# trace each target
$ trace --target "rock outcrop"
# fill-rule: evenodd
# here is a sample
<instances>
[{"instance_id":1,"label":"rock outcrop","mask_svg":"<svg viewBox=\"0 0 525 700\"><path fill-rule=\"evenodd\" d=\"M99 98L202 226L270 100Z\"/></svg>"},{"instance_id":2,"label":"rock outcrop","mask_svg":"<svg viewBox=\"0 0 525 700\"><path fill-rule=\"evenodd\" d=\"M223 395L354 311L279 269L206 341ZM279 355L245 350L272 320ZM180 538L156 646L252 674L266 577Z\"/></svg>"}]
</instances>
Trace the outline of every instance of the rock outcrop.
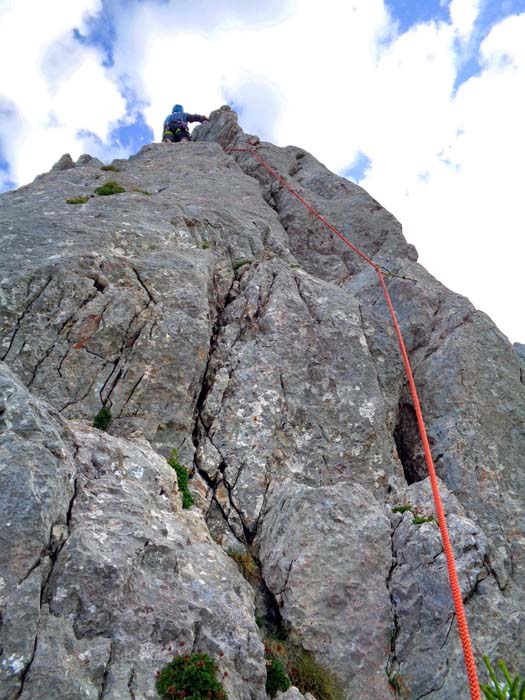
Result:
<instances>
[{"instance_id":1,"label":"rock outcrop","mask_svg":"<svg viewBox=\"0 0 525 700\"><path fill-rule=\"evenodd\" d=\"M194 143L152 145L108 168L87 155L74 162L66 156L32 184L0 196L0 399L0 425L2 545L0 583L0 698L30 700L49 698L154 699L155 673L180 649L205 651L218 661L230 700L258 700L266 697L263 634L254 619L282 632L330 669L352 700L447 700L468 695L445 565L413 409L396 340L376 274L324 227L251 154L224 148L254 148L322 214L366 254L398 276L386 277L413 367L438 473L476 655L502 656L517 672L525 666L525 468L525 401L523 346L511 346L486 315L439 283L417 263L416 249L405 241L400 224L360 187L331 173L311 155L296 147L279 148L242 132L232 111L223 107L194 131ZM196 507L183 511L175 473L165 461L175 447L190 471ZM224 551L231 547L251 553L259 571L254 591ZM110 435L89 427L102 405L111 410ZM95 189L113 179L126 191L113 196L96 196ZM297 688L281 697L303 697Z\"/></svg>"}]
</instances>

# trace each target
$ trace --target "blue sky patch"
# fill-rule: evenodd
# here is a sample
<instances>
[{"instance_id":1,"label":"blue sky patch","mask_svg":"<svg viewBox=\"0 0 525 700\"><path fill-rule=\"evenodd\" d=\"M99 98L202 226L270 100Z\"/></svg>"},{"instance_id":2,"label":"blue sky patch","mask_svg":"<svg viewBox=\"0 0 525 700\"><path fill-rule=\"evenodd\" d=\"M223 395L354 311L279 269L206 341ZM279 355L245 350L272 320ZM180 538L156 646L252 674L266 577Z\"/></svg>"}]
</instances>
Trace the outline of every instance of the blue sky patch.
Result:
<instances>
[{"instance_id":1,"label":"blue sky patch","mask_svg":"<svg viewBox=\"0 0 525 700\"><path fill-rule=\"evenodd\" d=\"M113 14L109 8L107 2L103 2L102 11L95 16L90 16L86 22L87 31L83 34L76 28L73 31L73 35L76 41L85 46L93 46L101 50L104 56L103 66L110 67L114 64L113 53L113 48L116 37L116 32Z\"/></svg>"},{"instance_id":2,"label":"blue sky patch","mask_svg":"<svg viewBox=\"0 0 525 700\"><path fill-rule=\"evenodd\" d=\"M153 131L146 123L142 114L138 113L133 123L118 127L112 130L110 137L112 144L119 146L131 153L135 153L146 144L150 143L154 141L154 135Z\"/></svg>"},{"instance_id":3,"label":"blue sky patch","mask_svg":"<svg viewBox=\"0 0 525 700\"><path fill-rule=\"evenodd\" d=\"M1 151L0 152L0 192L10 191L16 187L16 183L11 179L9 174L10 170L9 163L5 159Z\"/></svg>"},{"instance_id":4,"label":"blue sky patch","mask_svg":"<svg viewBox=\"0 0 525 700\"><path fill-rule=\"evenodd\" d=\"M391 15L398 24L398 29L400 33L404 33L411 27L416 24L431 21L449 21L448 2L443 3L438 0L385 0L385 4Z\"/></svg>"},{"instance_id":5,"label":"blue sky patch","mask_svg":"<svg viewBox=\"0 0 525 700\"><path fill-rule=\"evenodd\" d=\"M352 166L347 169L342 173L343 177L351 180L357 183L362 180L371 164L371 160L366 155L366 154L360 151L354 160Z\"/></svg>"},{"instance_id":6,"label":"blue sky patch","mask_svg":"<svg viewBox=\"0 0 525 700\"><path fill-rule=\"evenodd\" d=\"M494 26L510 15L525 12L525 0L482 0L479 14L474 26L473 32L466 46L462 46L459 40L456 45L457 53L462 59L459 65L454 85L454 94L460 86L470 78L481 74L482 70L480 62L480 45Z\"/></svg>"}]
</instances>

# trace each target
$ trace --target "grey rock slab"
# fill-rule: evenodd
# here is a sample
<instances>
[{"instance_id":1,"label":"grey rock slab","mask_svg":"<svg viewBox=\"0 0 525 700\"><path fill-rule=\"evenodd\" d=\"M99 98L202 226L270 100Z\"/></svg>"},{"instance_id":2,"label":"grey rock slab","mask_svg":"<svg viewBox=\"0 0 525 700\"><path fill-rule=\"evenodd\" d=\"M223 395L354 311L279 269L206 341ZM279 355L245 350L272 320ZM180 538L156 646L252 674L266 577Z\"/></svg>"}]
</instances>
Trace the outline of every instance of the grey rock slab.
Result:
<instances>
[{"instance_id":1,"label":"grey rock slab","mask_svg":"<svg viewBox=\"0 0 525 700\"><path fill-rule=\"evenodd\" d=\"M177 652L205 651L217 660L222 672L229 672L223 683L232 699L263 698L265 673L263 648L254 619L252 591L234 564L210 538L203 517L196 509L182 511L174 470L142 440L131 441L112 437L76 424L75 431L79 484L71 518L71 532L59 554L49 580L47 601L52 615L65 619L79 640L110 639L111 649L104 676L103 698L124 698L131 686L136 698L154 698L155 673Z\"/></svg>"},{"instance_id":2,"label":"grey rock slab","mask_svg":"<svg viewBox=\"0 0 525 700\"><path fill-rule=\"evenodd\" d=\"M264 699L265 670L264 651L254 619L254 595L232 560L212 541L202 515L195 509L183 511L175 471L143 440L126 440L113 437L79 422L66 423L55 410L31 396L4 363L0 367L1 424L0 455L2 486L0 493L2 548L0 602L2 611L0 672L2 700L46 698L121 698L133 694L137 700L154 700L155 673L178 652L202 649L218 661L230 699L237 700Z\"/></svg>"},{"instance_id":3,"label":"grey rock slab","mask_svg":"<svg viewBox=\"0 0 525 700\"><path fill-rule=\"evenodd\" d=\"M144 434L167 452L177 446L186 460L193 459L192 424L216 315L233 280L232 262L280 254L287 256L287 237L274 212L264 203L257 181L245 176L235 162L224 154L218 145L201 143L170 149L170 144L152 144L128 161L116 161L117 172L103 172L97 159L81 158L74 168L42 174L33 184L0 197L1 243L9 251L0 264L0 355L35 393L45 397L67 417L93 418L103 404L109 407L116 419L111 430L122 435ZM92 196L96 187L111 179L115 179L128 190L116 196ZM66 204L68 196L89 195L87 204Z\"/></svg>"},{"instance_id":4,"label":"grey rock slab","mask_svg":"<svg viewBox=\"0 0 525 700\"><path fill-rule=\"evenodd\" d=\"M71 435L53 408L44 406L30 394L4 363L0 363L0 621L0 646L2 653L0 660L0 697L9 699L18 697L25 672L31 661L35 646L42 591L51 567L51 559L56 553L68 528L68 511L74 492L75 471Z\"/></svg>"},{"instance_id":5,"label":"grey rock slab","mask_svg":"<svg viewBox=\"0 0 525 700\"><path fill-rule=\"evenodd\" d=\"M388 671L394 685L400 689L400 697L415 700L424 696L443 698L461 696L466 685L466 674L460 663L456 664L454 672L450 674L450 662L457 657L463 658L456 627L454 607L451 596L447 566L438 525L433 516L434 509L429 479L408 486L400 499L406 505L411 505L412 511L391 514L393 564L389 578L389 587L394 611L395 627L392 642L392 652ZM471 520L466 517L463 507L441 482L440 489L447 514L447 525L456 561L456 568L464 601L469 601L476 593L478 584L490 574L486 565L488 543L484 532ZM432 520L420 523L416 518L432 518ZM470 612L470 605L466 604L467 616ZM445 687L449 695L441 694ZM421 664L422 656L427 660Z\"/></svg>"},{"instance_id":6,"label":"grey rock slab","mask_svg":"<svg viewBox=\"0 0 525 700\"><path fill-rule=\"evenodd\" d=\"M375 369L363 333L359 311L353 300L336 287L276 260L253 265L243 273L236 296L232 294L221 316L220 329L208 367L206 380L207 392L202 406L197 455L198 468L210 481L223 484L214 499L239 537L254 535L269 482L286 476L300 482L318 485L346 481L361 483L385 493L390 481L403 476L400 464L393 457L394 447L392 436L385 431L385 408Z\"/></svg>"},{"instance_id":7,"label":"grey rock slab","mask_svg":"<svg viewBox=\"0 0 525 700\"><path fill-rule=\"evenodd\" d=\"M331 486L314 487L291 482L271 486L263 521L257 539L264 578L269 588L276 597L284 621L291 626L292 635L307 649L311 651L343 681L350 697L358 697L363 700L387 700L391 695L384 667L390 643L391 622L390 599L386 584L390 562L390 523L387 515L370 492L358 484L342 483Z\"/></svg>"},{"instance_id":8,"label":"grey rock slab","mask_svg":"<svg viewBox=\"0 0 525 700\"><path fill-rule=\"evenodd\" d=\"M33 700L48 700L53 697L62 700L77 700L82 697L88 700L97 700L103 696L106 668L110 662L111 640L105 637L95 637L88 639L77 639L69 621L49 614L47 606L43 606L41 618L38 629L38 648L28 673L25 678L21 698Z\"/></svg>"}]
</instances>

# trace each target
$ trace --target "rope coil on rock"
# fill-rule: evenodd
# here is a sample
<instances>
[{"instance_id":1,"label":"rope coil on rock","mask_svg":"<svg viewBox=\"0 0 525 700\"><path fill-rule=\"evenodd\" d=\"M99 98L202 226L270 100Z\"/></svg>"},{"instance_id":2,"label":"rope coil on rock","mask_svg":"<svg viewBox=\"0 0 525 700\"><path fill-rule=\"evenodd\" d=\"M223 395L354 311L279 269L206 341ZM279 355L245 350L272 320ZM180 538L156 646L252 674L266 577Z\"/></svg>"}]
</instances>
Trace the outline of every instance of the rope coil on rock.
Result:
<instances>
[{"instance_id":1,"label":"rope coil on rock","mask_svg":"<svg viewBox=\"0 0 525 700\"><path fill-rule=\"evenodd\" d=\"M447 526L436 473L418 396L408 356L396 315L383 275L391 273L375 263L353 244L331 224L293 188L253 149L230 147L225 147L225 152L237 152L250 154L278 181L336 236L376 271L389 309L403 359L412 397L432 490L434 503L446 559L452 596L470 689L471 700L481 700L481 694L474 655L453 553Z\"/></svg>"}]
</instances>

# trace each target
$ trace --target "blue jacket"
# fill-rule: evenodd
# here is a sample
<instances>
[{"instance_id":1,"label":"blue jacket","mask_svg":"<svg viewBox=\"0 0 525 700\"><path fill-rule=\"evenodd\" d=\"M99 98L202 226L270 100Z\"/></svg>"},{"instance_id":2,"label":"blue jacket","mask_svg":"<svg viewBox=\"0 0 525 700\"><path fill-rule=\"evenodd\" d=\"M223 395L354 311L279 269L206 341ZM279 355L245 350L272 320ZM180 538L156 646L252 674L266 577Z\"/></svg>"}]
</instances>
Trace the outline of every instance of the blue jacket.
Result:
<instances>
[{"instance_id":1,"label":"blue jacket","mask_svg":"<svg viewBox=\"0 0 525 700\"><path fill-rule=\"evenodd\" d=\"M187 130L187 122L201 122L206 121L207 117L203 115L194 114L190 114L186 112L173 112L167 116L164 122L164 130L169 130L169 124L172 120L180 123L178 127Z\"/></svg>"}]
</instances>

